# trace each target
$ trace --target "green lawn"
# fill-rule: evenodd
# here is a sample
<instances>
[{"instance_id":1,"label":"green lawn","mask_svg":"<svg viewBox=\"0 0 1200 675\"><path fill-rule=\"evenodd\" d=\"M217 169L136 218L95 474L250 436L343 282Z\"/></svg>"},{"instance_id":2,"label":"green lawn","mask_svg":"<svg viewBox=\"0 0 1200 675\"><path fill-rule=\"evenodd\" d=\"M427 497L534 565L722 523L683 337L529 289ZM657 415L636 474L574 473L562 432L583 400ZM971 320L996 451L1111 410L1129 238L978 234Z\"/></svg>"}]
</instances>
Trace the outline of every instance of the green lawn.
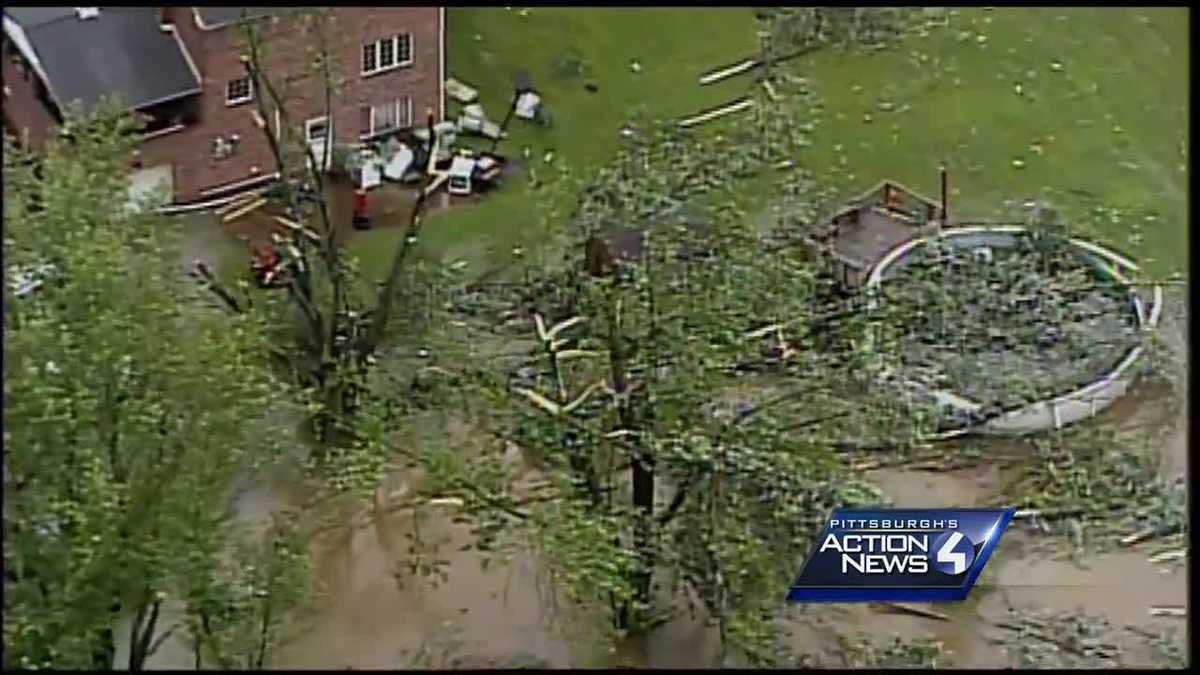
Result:
<instances>
[{"instance_id":1,"label":"green lawn","mask_svg":"<svg viewBox=\"0 0 1200 675\"><path fill-rule=\"evenodd\" d=\"M948 26L885 54L820 53L801 65L826 102L808 164L849 189L864 189L882 177L892 177L932 196L938 195L938 161L945 158L951 170L951 212L963 216L995 216L1005 200L1044 194L1100 238L1143 259L1153 272L1186 271L1187 262L1188 26L1187 9L1112 9L974 8L955 11ZM1125 213L1116 223L1087 217L1092 199ZM1142 229L1142 244L1129 241L1135 222ZM894 106L889 113L880 108L885 100Z\"/></svg>"},{"instance_id":2,"label":"green lawn","mask_svg":"<svg viewBox=\"0 0 1200 675\"><path fill-rule=\"evenodd\" d=\"M955 216L996 216L1006 200L1046 196L1096 236L1144 260L1155 273L1187 269L1188 18L1185 9L972 9L951 10L948 25L881 53L823 51L792 63L797 72L811 80L824 104L814 112L814 145L801 161L850 195L887 176L936 196L938 162L945 159L951 171L951 210ZM500 148L513 155L530 145L536 159L548 148L573 167L589 168L611 156L619 140L618 129L638 108L652 116L677 117L736 98L753 84L748 74L706 88L696 84L699 74L754 52L756 27L749 9L532 9L527 17L499 8L449 10L448 72L478 88L488 116L499 121L511 96L512 73L528 68L556 123L550 131L516 119ZM514 244L537 242L541 212L520 179L478 205L454 209L427 222L426 253L462 257L478 265L505 254ZM573 46L589 60L599 93L585 92L582 80L554 76L554 63ZM369 269L380 269L398 232L383 230L358 238L353 246ZM1098 203L1121 210L1117 217L1094 218L1090 208ZM645 70L634 75L628 65L639 58Z\"/></svg>"}]
</instances>

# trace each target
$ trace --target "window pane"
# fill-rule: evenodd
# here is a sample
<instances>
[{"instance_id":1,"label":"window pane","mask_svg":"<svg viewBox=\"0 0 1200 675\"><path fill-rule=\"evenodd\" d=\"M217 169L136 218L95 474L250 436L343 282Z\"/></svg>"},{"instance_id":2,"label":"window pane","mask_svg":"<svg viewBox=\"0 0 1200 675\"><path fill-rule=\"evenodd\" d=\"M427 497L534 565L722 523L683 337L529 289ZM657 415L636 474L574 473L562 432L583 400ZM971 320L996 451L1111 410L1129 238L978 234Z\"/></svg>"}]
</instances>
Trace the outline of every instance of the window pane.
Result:
<instances>
[{"instance_id":1,"label":"window pane","mask_svg":"<svg viewBox=\"0 0 1200 675\"><path fill-rule=\"evenodd\" d=\"M374 133L378 133L394 129L397 124L396 106L394 101L375 106L374 111Z\"/></svg>"},{"instance_id":2,"label":"window pane","mask_svg":"<svg viewBox=\"0 0 1200 675\"><path fill-rule=\"evenodd\" d=\"M412 126L412 100L411 95L398 101L399 126L407 128Z\"/></svg>"},{"instance_id":3,"label":"window pane","mask_svg":"<svg viewBox=\"0 0 1200 675\"><path fill-rule=\"evenodd\" d=\"M371 72L377 69L376 60L376 50L375 52L376 43L370 43L363 46L363 63L362 68L363 72Z\"/></svg>"},{"instance_id":4,"label":"window pane","mask_svg":"<svg viewBox=\"0 0 1200 675\"><path fill-rule=\"evenodd\" d=\"M363 135L368 135L372 134L371 121L371 106L362 106L360 109L360 133Z\"/></svg>"},{"instance_id":5,"label":"window pane","mask_svg":"<svg viewBox=\"0 0 1200 675\"><path fill-rule=\"evenodd\" d=\"M413 39L411 34L402 34L397 37L398 47L398 63L411 63L413 59Z\"/></svg>"},{"instance_id":6,"label":"window pane","mask_svg":"<svg viewBox=\"0 0 1200 675\"><path fill-rule=\"evenodd\" d=\"M396 45L393 39L384 38L378 42L379 48L379 68L386 68L396 64L395 57L395 49Z\"/></svg>"},{"instance_id":7,"label":"window pane","mask_svg":"<svg viewBox=\"0 0 1200 675\"><path fill-rule=\"evenodd\" d=\"M226 101L231 103L246 100L251 97L251 85L249 77L245 77L227 82Z\"/></svg>"}]
</instances>

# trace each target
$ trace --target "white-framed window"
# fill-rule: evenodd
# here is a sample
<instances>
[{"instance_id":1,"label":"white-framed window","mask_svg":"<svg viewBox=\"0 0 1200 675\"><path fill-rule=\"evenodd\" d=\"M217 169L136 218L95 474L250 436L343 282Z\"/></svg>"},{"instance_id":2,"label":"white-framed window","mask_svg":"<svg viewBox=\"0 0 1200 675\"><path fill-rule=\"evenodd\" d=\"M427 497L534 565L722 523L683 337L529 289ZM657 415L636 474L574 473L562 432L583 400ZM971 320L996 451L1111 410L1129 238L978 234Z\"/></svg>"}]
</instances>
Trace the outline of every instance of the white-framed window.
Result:
<instances>
[{"instance_id":1,"label":"white-framed window","mask_svg":"<svg viewBox=\"0 0 1200 675\"><path fill-rule=\"evenodd\" d=\"M399 99L379 104L361 107L361 137L367 138L412 126L412 114L413 102L411 96L406 96Z\"/></svg>"},{"instance_id":2,"label":"white-framed window","mask_svg":"<svg viewBox=\"0 0 1200 675\"><path fill-rule=\"evenodd\" d=\"M226 96L226 105L231 106L237 105L253 100L253 86L249 75L238 79L231 80L227 83Z\"/></svg>"},{"instance_id":3,"label":"white-framed window","mask_svg":"<svg viewBox=\"0 0 1200 675\"><path fill-rule=\"evenodd\" d=\"M308 120L305 127L306 135L306 139L310 144L323 141L328 137L330 129L329 119L326 115Z\"/></svg>"},{"instance_id":4,"label":"white-framed window","mask_svg":"<svg viewBox=\"0 0 1200 675\"><path fill-rule=\"evenodd\" d=\"M394 68L412 65L414 56L413 37L411 33L404 33L375 40L364 45L362 51L362 75L369 75L390 70Z\"/></svg>"}]
</instances>

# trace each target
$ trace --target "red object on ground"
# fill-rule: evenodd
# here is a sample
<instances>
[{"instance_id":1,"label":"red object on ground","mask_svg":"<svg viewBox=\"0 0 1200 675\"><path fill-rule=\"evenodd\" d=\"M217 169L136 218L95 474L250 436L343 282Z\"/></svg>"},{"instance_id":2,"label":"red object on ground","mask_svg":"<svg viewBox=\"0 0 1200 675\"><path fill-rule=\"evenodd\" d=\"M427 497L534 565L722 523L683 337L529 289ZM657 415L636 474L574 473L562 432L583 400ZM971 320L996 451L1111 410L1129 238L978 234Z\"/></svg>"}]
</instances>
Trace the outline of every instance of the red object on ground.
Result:
<instances>
[{"instance_id":1,"label":"red object on ground","mask_svg":"<svg viewBox=\"0 0 1200 675\"><path fill-rule=\"evenodd\" d=\"M356 219L366 218L367 200L366 190L356 189L354 193L354 210L353 214Z\"/></svg>"}]
</instances>

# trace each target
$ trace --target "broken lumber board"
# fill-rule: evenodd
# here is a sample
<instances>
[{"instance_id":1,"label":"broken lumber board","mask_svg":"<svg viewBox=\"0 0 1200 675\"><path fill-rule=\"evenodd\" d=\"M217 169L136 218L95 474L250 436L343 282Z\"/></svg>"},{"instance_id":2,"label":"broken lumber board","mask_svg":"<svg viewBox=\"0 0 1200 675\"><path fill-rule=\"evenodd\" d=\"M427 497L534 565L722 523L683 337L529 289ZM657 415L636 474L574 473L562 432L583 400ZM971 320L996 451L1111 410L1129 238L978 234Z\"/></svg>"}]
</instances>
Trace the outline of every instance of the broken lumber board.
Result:
<instances>
[{"instance_id":1,"label":"broken lumber board","mask_svg":"<svg viewBox=\"0 0 1200 675\"><path fill-rule=\"evenodd\" d=\"M699 84L702 86L714 83L746 71L761 63L757 58L748 58L738 63L712 71L700 77Z\"/></svg>"},{"instance_id":2,"label":"broken lumber board","mask_svg":"<svg viewBox=\"0 0 1200 675\"><path fill-rule=\"evenodd\" d=\"M227 203L214 210L217 215L223 215L237 208L248 204L255 199L261 197L265 191L261 190L256 190L232 197Z\"/></svg>"},{"instance_id":3,"label":"broken lumber board","mask_svg":"<svg viewBox=\"0 0 1200 675\"><path fill-rule=\"evenodd\" d=\"M315 232L295 222L276 215L274 218L277 222L291 230L301 232L315 242L320 242L320 238Z\"/></svg>"},{"instance_id":4,"label":"broken lumber board","mask_svg":"<svg viewBox=\"0 0 1200 675\"><path fill-rule=\"evenodd\" d=\"M717 108L702 112L698 114L680 121L679 126L686 128L700 124L727 115L747 109L754 105L754 100L748 97L744 97L735 101Z\"/></svg>"},{"instance_id":5,"label":"broken lumber board","mask_svg":"<svg viewBox=\"0 0 1200 675\"><path fill-rule=\"evenodd\" d=\"M228 223L261 207L269 201L265 198L257 198L250 203L235 210L222 218L222 223Z\"/></svg>"},{"instance_id":6,"label":"broken lumber board","mask_svg":"<svg viewBox=\"0 0 1200 675\"><path fill-rule=\"evenodd\" d=\"M449 179L449 172L430 172L436 177L425 190L424 194L427 196L435 191L445 182Z\"/></svg>"},{"instance_id":7,"label":"broken lumber board","mask_svg":"<svg viewBox=\"0 0 1200 675\"><path fill-rule=\"evenodd\" d=\"M1149 615L1155 617L1187 618L1187 611L1185 607L1179 606L1156 606L1149 609Z\"/></svg>"}]
</instances>

